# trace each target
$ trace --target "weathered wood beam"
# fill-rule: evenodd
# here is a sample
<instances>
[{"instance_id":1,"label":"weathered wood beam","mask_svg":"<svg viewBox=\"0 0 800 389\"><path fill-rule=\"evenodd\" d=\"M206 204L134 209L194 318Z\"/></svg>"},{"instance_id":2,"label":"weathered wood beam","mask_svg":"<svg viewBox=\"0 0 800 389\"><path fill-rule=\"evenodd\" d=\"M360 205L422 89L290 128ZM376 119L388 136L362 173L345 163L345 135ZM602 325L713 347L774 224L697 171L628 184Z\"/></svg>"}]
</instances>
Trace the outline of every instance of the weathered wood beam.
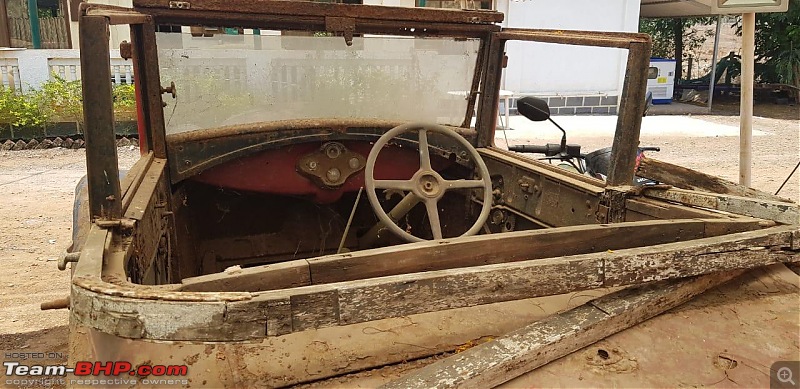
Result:
<instances>
[{"instance_id":1,"label":"weathered wood beam","mask_svg":"<svg viewBox=\"0 0 800 389\"><path fill-rule=\"evenodd\" d=\"M613 334L626 329L682 304L695 296L724 283L743 273L742 269L682 280L662 282L619 291L588 302L569 311L543 319L504 336L428 365L401 378L381 386L382 389L447 388L487 388L494 387L555 360L581 349Z\"/></svg>"},{"instance_id":2,"label":"weathered wood beam","mask_svg":"<svg viewBox=\"0 0 800 389\"><path fill-rule=\"evenodd\" d=\"M80 41L81 62L81 80L83 101L86 105L83 114L84 132L86 143L87 180L90 208L90 219L116 220L122 215L120 183L116 143L109 52L109 40L110 36L108 20L104 17L90 16L81 16L79 28L81 36L90 36L94 39L84 39Z\"/></svg>"},{"instance_id":3,"label":"weathered wood beam","mask_svg":"<svg viewBox=\"0 0 800 389\"><path fill-rule=\"evenodd\" d=\"M234 272L217 273L184 279L181 291L248 291L253 292L411 273L504 263L615 250L703 238L761 228L758 220L695 219L691 220L662 220L606 225L587 225L545 230L534 230L421 243L399 252L396 247L381 248L354 253L332 255L316 258L248 268Z\"/></svg>"},{"instance_id":4,"label":"weathered wood beam","mask_svg":"<svg viewBox=\"0 0 800 389\"><path fill-rule=\"evenodd\" d=\"M766 200L792 203L792 200L787 199L765 192L751 188L704 173L698 171L650 158L643 157L640 162L637 172L638 176L651 179L683 189L695 190L746 197L756 198Z\"/></svg>"},{"instance_id":5,"label":"weathered wood beam","mask_svg":"<svg viewBox=\"0 0 800 389\"><path fill-rule=\"evenodd\" d=\"M695 206L775 221L786 224L800 224L800 205L796 204L776 201L694 191L689 190L657 187L645 188L641 191L645 196Z\"/></svg>"},{"instance_id":6,"label":"weathered wood beam","mask_svg":"<svg viewBox=\"0 0 800 389\"><path fill-rule=\"evenodd\" d=\"M169 292L110 284L85 273L87 263L80 262L72 283L76 305L81 294L85 295L92 312L106 311L109 315L86 315L80 319L84 324L101 331L129 338L146 337L155 340L213 339L217 341L255 339L326 327L341 326L381 319L407 316L421 313L551 295L610 286L629 286L654 281L682 278L715 272L800 261L800 231L797 226L780 226L767 229L698 240L599 253L401 275L254 293L240 292L206 293ZM195 317L194 324L168 331L162 329L175 327L173 315L163 315L179 307ZM99 292L108 298L97 298ZM128 297L123 300L112 296Z\"/></svg>"},{"instance_id":7,"label":"weathered wood beam","mask_svg":"<svg viewBox=\"0 0 800 389\"><path fill-rule=\"evenodd\" d=\"M682 278L716 272L800 261L800 254L786 250L798 239L797 226L781 226L758 231L753 231L705 239L617 251L463 268L393 276L258 293L257 302L282 306L280 310L268 310L266 318L284 331L290 330L294 332L306 329L349 324L434 311L551 295L604 287L635 285L655 281Z\"/></svg>"},{"instance_id":8,"label":"weathered wood beam","mask_svg":"<svg viewBox=\"0 0 800 389\"><path fill-rule=\"evenodd\" d=\"M311 277L306 260L291 261L218 273L182 279L180 291L191 292L249 291L250 292L290 288L311 285Z\"/></svg>"}]
</instances>

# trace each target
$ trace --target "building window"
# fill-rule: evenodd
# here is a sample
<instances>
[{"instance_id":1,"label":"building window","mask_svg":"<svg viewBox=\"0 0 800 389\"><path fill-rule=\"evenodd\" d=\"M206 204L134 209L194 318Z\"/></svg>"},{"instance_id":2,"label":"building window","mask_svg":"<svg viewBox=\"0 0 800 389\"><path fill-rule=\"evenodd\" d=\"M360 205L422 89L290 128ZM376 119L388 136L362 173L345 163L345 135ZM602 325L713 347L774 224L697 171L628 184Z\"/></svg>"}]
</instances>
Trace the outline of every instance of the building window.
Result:
<instances>
[{"instance_id":1,"label":"building window","mask_svg":"<svg viewBox=\"0 0 800 389\"><path fill-rule=\"evenodd\" d=\"M156 25L155 27L155 31L157 32L176 33L182 33L181 26L175 25Z\"/></svg>"}]
</instances>

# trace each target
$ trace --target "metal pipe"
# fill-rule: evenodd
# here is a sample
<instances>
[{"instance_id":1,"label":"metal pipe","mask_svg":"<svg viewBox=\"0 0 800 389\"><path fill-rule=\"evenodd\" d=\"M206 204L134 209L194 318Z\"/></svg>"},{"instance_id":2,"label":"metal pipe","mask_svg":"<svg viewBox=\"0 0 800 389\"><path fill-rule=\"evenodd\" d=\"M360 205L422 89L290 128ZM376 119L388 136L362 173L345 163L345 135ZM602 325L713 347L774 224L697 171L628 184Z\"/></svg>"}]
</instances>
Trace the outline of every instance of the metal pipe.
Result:
<instances>
[{"instance_id":1,"label":"metal pipe","mask_svg":"<svg viewBox=\"0 0 800 389\"><path fill-rule=\"evenodd\" d=\"M38 4L37 0L27 0L29 19L31 30L31 35L32 45L34 49L41 49L41 35L39 19L38 14Z\"/></svg>"},{"instance_id":2,"label":"metal pipe","mask_svg":"<svg viewBox=\"0 0 800 389\"><path fill-rule=\"evenodd\" d=\"M66 309L70 307L70 296L66 296L66 297L50 301L40 303L40 310L51 310Z\"/></svg>"},{"instance_id":3,"label":"metal pipe","mask_svg":"<svg viewBox=\"0 0 800 389\"><path fill-rule=\"evenodd\" d=\"M751 187L752 153L753 98L754 80L754 58L755 36L755 13L747 13L742 15L742 61L740 111L740 145L739 152L740 156L739 167L739 183L744 186Z\"/></svg>"},{"instance_id":4,"label":"metal pipe","mask_svg":"<svg viewBox=\"0 0 800 389\"><path fill-rule=\"evenodd\" d=\"M721 15L717 15L717 19L714 46L712 57L712 63L711 68L709 88L708 107L708 113L711 113L712 109L713 95L714 97L716 78L716 68L718 56L719 44L719 38L721 31Z\"/></svg>"},{"instance_id":5,"label":"metal pipe","mask_svg":"<svg viewBox=\"0 0 800 389\"><path fill-rule=\"evenodd\" d=\"M344 231L339 246L337 250L337 254L342 252L345 242L351 226L356 211L363 191L363 187L361 187L358 192L355 201L354 205L352 209Z\"/></svg>"},{"instance_id":6,"label":"metal pipe","mask_svg":"<svg viewBox=\"0 0 800 389\"><path fill-rule=\"evenodd\" d=\"M409 213L416 205L420 203L421 199L412 193L408 193L388 214L390 219L395 222L405 215ZM376 241L380 238L383 231L387 230L386 225L379 221L365 234L364 234L359 242L359 246L366 248L372 247Z\"/></svg>"}]
</instances>

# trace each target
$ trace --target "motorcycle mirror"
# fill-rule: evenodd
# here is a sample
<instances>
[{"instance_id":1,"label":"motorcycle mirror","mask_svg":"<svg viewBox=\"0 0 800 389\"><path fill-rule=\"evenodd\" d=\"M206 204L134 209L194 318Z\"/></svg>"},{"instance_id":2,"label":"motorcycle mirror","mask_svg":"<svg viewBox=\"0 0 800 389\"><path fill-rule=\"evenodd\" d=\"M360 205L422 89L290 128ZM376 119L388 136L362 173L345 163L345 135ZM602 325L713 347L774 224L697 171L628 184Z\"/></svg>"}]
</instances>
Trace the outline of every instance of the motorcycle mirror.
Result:
<instances>
[{"instance_id":1,"label":"motorcycle mirror","mask_svg":"<svg viewBox=\"0 0 800 389\"><path fill-rule=\"evenodd\" d=\"M537 97L526 96L517 100L517 108L519 113L530 120L538 122L548 120L550 117L550 110L546 101Z\"/></svg>"}]
</instances>

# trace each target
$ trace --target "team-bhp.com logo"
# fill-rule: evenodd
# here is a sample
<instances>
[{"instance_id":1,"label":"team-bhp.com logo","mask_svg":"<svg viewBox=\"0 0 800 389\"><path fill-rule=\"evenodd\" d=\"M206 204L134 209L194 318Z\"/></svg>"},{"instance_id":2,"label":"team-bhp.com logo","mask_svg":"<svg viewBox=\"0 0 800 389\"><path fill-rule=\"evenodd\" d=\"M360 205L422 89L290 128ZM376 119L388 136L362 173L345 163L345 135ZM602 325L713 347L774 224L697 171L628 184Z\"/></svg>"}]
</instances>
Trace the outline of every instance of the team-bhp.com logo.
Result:
<instances>
[{"instance_id":1,"label":"team-bhp.com logo","mask_svg":"<svg viewBox=\"0 0 800 389\"><path fill-rule=\"evenodd\" d=\"M6 378L6 384L16 384L18 380L20 384L27 384L28 378L41 377L66 377L69 373L77 379L70 379L70 383L79 385L88 384L112 385L117 384L158 384L163 385L188 384L186 379L175 379L171 377L185 377L188 373L188 365L140 365L134 366L129 362L125 361L101 362L80 361L76 363L74 368L61 365L26 365L19 362L11 362L7 361L3 362ZM98 377L104 377L101 381ZM16 379L11 377L21 377Z\"/></svg>"}]
</instances>

